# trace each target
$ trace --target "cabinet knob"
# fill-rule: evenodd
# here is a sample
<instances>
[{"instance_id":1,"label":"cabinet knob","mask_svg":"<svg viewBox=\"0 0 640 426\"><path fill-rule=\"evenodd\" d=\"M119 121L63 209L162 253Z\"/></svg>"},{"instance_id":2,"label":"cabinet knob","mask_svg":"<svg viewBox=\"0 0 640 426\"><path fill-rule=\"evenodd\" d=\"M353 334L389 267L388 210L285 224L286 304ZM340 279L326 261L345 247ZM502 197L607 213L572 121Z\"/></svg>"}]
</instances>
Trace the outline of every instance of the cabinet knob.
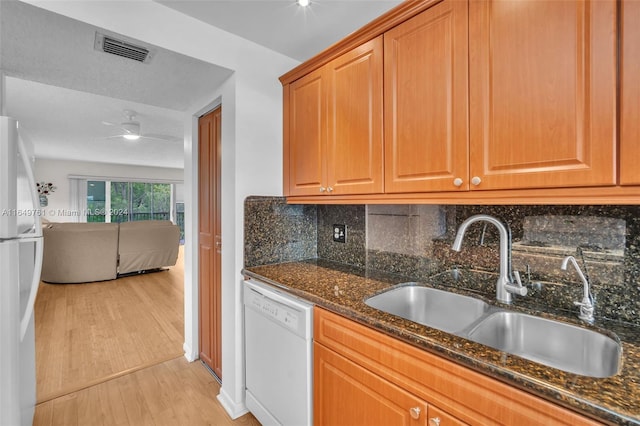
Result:
<instances>
[{"instance_id":1,"label":"cabinet knob","mask_svg":"<svg viewBox=\"0 0 640 426\"><path fill-rule=\"evenodd\" d=\"M321 187L319 188L320 192L325 192L326 190L326 188L325 187Z\"/></svg>"},{"instance_id":2,"label":"cabinet knob","mask_svg":"<svg viewBox=\"0 0 640 426\"><path fill-rule=\"evenodd\" d=\"M433 417L429 419L429 426L440 426L440 418L438 417Z\"/></svg>"},{"instance_id":3,"label":"cabinet knob","mask_svg":"<svg viewBox=\"0 0 640 426\"><path fill-rule=\"evenodd\" d=\"M455 178L453 181L453 185L457 187L460 187L463 183L463 179L459 178Z\"/></svg>"},{"instance_id":4,"label":"cabinet knob","mask_svg":"<svg viewBox=\"0 0 640 426\"><path fill-rule=\"evenodd\" d=\"M332 187L328 187L327 190L327 192L332 192L333 190L333 188Z\"/></svg>"},{"instance_id":5,"label":"cabinet knob","mask_svg":"<svg viewBox=\"0 0 640 426\"><path fill-rule=\"evenodd\" d=\"M421 412L420 408L418 407L413 407L409 409L410 415L413 419L419 419Z\"/></svg>"},{"instance_id":6,"label":"cabinet knob","mask_svg":"<svg viewBox=\"0 0 640 426\"><path fill-rule=\"evenodd\" d=\"M482 180L481 179L480 177L476 176L474 176L471 180L472 185L476 186L480 184Z\"/></svg>"}]
</instances>

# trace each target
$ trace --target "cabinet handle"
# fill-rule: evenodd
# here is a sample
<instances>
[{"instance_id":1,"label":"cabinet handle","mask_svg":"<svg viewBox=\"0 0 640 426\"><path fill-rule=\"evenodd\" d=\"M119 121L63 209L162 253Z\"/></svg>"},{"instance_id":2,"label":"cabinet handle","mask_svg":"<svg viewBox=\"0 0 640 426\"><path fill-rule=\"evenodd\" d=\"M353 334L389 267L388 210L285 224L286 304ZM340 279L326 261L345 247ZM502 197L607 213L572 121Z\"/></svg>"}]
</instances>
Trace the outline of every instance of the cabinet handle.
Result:
<instances>
[{"instance_id":1,"label":"cabinet handle","mask_svg":"<svg viewBox=\"0 0 640 426\"><path fill-rule=\"evenodd\" d=\"M441 422L439 417L433 417L429 419L429 426L440 426L440 422Z\"/></svg>"},{"instance_id":2,"label":"cabinet handle","mask_svg":"<svg viewBox=\"0 0 640 426\"><path fill-rule=\"evenodd\" d=\"M320 192L325 192L326 188L325 187L321 187L319 188Z\"/></svg>"},{"instance_id":3,"label":"cabinet handle","mask_svg":"<svg viewBox=\"0 0 640 426\"><path fill-rule=\"evenodd\" d=\"M482 181L480 177L476 176L475 176L471 179L471 183L475 186L479 185Z\"/></svg>"},{"instance_id":4,"label":"cabinet handle","mask_svg":"<svg viewBox=\"0 0 640 426\"><path fill-rule=\"evenodd\" d=\"M327 190L327 192L332 192L333 190L333 188L332 187L328 187Z\"/></svg>"},{"instance_id":5,"label":"cabinet handle","mask_svg":"<svg viewBox=\"0 0 640 426\"><path fill-rule=\"evenodd\" d=\"M455 178L453 181L453 185L457 187L460 187L463 183L463 179L459 178Z\"/></svg>"},{"instance_id":6,"label":"cabinet handle","mask_svg":"<svg viewBox=\"0 0 640 426\"><path fill-rule=\"evenodd\" d=\"M419 419L421 412L420 408L418 407L413 407L409 409L410 414L413 419Z\"/></svg>"}]
</instances>

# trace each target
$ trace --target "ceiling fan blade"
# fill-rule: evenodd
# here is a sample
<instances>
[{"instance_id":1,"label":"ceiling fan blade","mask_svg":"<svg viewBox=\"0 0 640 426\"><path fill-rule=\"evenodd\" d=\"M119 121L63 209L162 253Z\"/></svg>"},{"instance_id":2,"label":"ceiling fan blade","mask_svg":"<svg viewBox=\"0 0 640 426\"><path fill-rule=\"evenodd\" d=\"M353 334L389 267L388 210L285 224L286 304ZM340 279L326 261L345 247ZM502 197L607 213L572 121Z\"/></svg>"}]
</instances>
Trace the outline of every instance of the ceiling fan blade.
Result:
<instances>
[{"instance_id":1,"label":"ceiling fan blade","mask_svg":"<svg viewBox=\"0 0 640 426\"><path fill-rule=\"evenodd\" d=\"M171 142L180 142L183 140L180 138L168 135L158 134L143 134L140 138L159 140Z\"/></svg>"}]
</instances>

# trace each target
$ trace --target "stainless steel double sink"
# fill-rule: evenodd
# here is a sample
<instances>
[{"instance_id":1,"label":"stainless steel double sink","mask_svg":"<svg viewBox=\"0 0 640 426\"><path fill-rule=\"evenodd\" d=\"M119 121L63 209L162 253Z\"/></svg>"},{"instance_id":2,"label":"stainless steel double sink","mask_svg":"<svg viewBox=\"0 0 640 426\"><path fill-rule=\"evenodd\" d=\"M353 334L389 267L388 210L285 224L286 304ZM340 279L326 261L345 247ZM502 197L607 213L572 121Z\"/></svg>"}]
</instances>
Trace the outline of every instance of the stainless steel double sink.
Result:
<instances>
[{"instance_id":1,"label":"stainless steel double sink","mask_svg":"<svg viewBox=\"0 0 640 426\"><path fill-rule=\"evenodd\" d=\"M476 298L412 283L405 283L364 300L367 305L385 312L518 356L551 367L575 374L599 378L613 376L619 371L622 352L622 348L616 336L611 337L596 331L562 322L499 308Z\"/></svg>"}]
</instances>

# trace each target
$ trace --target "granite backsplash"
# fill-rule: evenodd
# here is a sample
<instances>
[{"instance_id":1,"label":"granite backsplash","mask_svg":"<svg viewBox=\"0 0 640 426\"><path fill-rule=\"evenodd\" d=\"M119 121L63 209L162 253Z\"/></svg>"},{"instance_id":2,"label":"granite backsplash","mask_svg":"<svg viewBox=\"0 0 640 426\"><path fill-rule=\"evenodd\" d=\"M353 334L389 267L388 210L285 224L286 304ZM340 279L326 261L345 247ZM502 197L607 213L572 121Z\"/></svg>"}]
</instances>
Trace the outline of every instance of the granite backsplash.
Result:
<instances>
[{"instance_id":1,"label":"granite backsplash","mask_svg":"<svg viewBox=\"0 0 640 426\"><path fill-rule=\"evenodd\" d=\"M364 268L395 273L408 280L421 281L439 272L456 268L461 271L469 269L491 272L498 271L498 231L493 225L480 222L472 225L467 231L461 253L450 249L458 227L467 217L476 214L488 214L499 218L510 227L513 243L512 258L513 268L520 271L524 283L529 289L527 304L538 303L558 309L576 311L573 301L582 299L582 284L575 270L561 271L560 266L564 256L573 255L589 279L596 304L596 316L640 325L640 206L527 206L401 205L288 205L283 197L251 197L245 199L245 242L244 261L246 267L316 258L329 260ZM333 242L334 224L346 224L346 243ZM490 293L496 289L477 289Z\"/></svg>"}]
</instances>

